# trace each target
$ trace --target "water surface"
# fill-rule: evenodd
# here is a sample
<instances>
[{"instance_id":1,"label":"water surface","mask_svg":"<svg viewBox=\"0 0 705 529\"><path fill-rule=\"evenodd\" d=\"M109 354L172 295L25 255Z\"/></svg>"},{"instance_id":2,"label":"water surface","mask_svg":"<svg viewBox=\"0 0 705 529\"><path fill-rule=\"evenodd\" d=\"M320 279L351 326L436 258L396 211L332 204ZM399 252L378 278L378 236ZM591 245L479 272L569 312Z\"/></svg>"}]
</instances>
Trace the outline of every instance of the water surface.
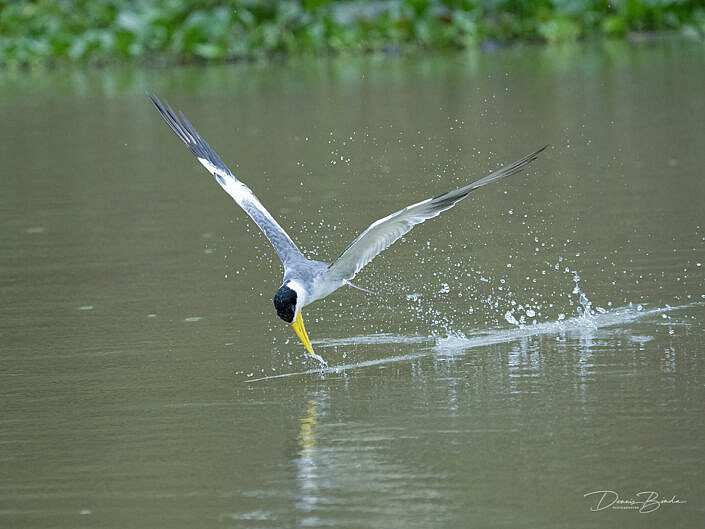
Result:
<instances>
[{"instance_id":1,"label":"water surface","mask_svg":"<svg viewBox=\"0 0 705 529\"><path fill-rule=\"evenodd\" d=\"M0 157L3 161L0 243L0 446L0 524L4 527L537 527L695 527L705 511L705 381L703 359L705 304L704 150L705 126L705 54L700 43L660 41L648 43L516 48L488 54L292 61L287 64L24 73L0 78ZM180 109L312 258L333 259L370 222L410 203L453 188L547 143L552 147L524 174L477 192L456 208L418 227L362 271L356 281L378 295L344 289L305 310L310 337L331 367L322 371L273 311L271 299L281 281L280 265L265 239L168 130L144 96L153 90ZM613 509L591 512L598 490L614 491L627 500L646 490L687 503L665 504L649 514Z\"/></svg>"}]
</instances>

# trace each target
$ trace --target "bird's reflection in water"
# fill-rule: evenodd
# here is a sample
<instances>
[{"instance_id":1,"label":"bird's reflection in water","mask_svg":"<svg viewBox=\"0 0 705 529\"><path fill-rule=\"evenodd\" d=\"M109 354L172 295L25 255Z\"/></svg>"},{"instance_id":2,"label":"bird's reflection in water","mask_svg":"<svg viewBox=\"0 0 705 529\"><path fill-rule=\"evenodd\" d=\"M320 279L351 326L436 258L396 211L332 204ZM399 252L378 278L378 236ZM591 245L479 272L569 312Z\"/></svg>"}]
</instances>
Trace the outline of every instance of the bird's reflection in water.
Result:
<instances>
[{"instance_id":1,"label":"bird's reflection in water","mask_svg":"<svg viewBox=\"0 0 705 529\"><path fill-rule=\"evenodd\" d=\"M323 392L318 392L307 401L304 412L299 420L298 452L297 465L297 478L299 485L299 499L297 503L297 508L306 511L314 510L319 500L319 491L320 479L319 472L320 456L316 441L317 421L324 408L328 398L327 394Z\"/></svg>"}]
</instances>

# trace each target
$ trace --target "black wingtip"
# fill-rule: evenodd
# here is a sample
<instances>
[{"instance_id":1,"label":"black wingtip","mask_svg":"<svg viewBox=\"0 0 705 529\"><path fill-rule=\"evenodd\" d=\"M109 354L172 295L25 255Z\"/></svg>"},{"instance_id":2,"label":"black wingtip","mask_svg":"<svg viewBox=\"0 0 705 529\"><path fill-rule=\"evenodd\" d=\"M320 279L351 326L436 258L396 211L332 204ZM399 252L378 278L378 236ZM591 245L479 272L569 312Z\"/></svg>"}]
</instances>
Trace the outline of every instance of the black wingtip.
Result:
<instances>
[{"instance_id":1,"label":"black wingtip","mask_svg":"<svg viewBox=\"0 0 705 529\"><path fill-rule=\"evenodd\" d=\"M176 113L166 100L161 100L156 94L152 93L147 95L151 102L160 115L175 134L189 149L196 157L206 159L221 170L224 174L232 174L217 154L211 148L207 142L202 138L182 112Z\"/></svg>"},{"instance_id":2,"label":"black wingtip","mask_svg":"<svg viewBox=\"0 0 705 529\"><path fill-rule=\"evenodd\" d=\"M537 159L539 155L549 147L549 144L545 144L545 145L535 151L529 155L530 159L528 163L533 161Z\"/></svg>"},{"instance_id":3,"label":"black wingtip","mask_svg":"<svg viewBox=\"0 0 705 529\"><path fill-rule=\"evenodd\" d=\"M148 93L146 94L148 98L156 109L162 114L165 112L165 108L163 104L159 98L156 94L152 92L153 93Z\"/></svg>"}]
</instances>

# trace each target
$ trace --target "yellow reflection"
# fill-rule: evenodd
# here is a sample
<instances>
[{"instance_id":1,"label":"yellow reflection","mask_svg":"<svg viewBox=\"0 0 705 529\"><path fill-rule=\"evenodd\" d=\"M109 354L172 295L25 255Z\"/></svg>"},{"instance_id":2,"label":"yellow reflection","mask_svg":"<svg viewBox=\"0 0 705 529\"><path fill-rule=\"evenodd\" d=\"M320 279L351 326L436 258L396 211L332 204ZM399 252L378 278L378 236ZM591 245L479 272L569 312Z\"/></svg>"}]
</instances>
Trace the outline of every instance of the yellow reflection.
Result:
<instances>
[{"instance_id":1,"label":"yellow reflection","mask_svg":"<svg viewBox=\"0 0 705 529\"><path fill-rule=\"evenodd\" d=\"M302 451L311 450L315 449L315 436L313 426L316 424L317 410L318 403L312 399L308 401L309 406L304 415L300 420L299 446L302 448Z\"/></svg>"},{"instance_id":2,"label":"yellow reflection","mask_svg":"<svg viewBox=\"0 0 705 529\"><path fill-rule=\"evenodd\" d=\"M319 475L316 444L316 427L319 403L311 398L303 415L299 420L300 425L298 443L300 448L297 464L298 470L297 474L300 490L300 498L297 504L297 508L307 511L315 510L319 497L318 481Z\"/></svg>"}]
</instances>

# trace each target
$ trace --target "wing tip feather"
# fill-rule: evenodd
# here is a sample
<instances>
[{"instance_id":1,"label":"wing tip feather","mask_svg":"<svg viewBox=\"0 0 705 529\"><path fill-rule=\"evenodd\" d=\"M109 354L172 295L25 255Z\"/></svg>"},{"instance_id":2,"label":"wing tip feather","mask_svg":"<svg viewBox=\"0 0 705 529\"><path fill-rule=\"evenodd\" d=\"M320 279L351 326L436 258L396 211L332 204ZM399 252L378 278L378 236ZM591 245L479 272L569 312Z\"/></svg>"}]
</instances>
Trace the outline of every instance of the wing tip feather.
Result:
<instances>
[{"instance_id":1,"label":"wing tip feather","mask_svg":"<svg viewBox=\"0 0 705 529\"><path fill-rule=\"evenodd\" d=\"M347 246L337 259L328 266L327 273L334 278L352 279L358 272L376 256L383 251L415 226L431 218L452 207L474 190L487 184L520 171L529 163L536 159L550 145L545 145L514 162L469 185L444 193L409 206L374 222ZM385 223L398 217L419 210L423 211L416 217L407 217L407 223L391 233L372 234L372 230L379 227L383 230ZM365 246L364 241L371 238Z\"/></svg>"},{"instance_id":2,"label":"wing tip feather","mask_svg":"<svg viewBox=\"0 0 705 529\"><path fill-rule=\"evenodd\" d=\"M214 166L228 175L232 174L216 152L210 146L199 134L181 110L177 114L166 100L161 100L155 93L151 93L148 97L155 108L170 128L175 134L189 149L197 158L202 158L207 160Z\"/></svg>"}]
</instances>

